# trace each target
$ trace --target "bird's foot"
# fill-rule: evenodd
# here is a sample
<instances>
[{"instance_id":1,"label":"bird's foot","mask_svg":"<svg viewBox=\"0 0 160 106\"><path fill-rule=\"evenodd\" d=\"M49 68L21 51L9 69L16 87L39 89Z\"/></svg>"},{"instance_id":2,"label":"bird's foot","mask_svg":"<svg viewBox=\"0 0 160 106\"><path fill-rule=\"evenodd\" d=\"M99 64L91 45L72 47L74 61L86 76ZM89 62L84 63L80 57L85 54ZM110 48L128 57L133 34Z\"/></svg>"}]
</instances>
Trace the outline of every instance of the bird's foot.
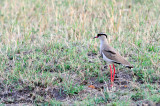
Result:
<instances>
[{"instance_id":1,"label":"bird's foot","mask_svg":"<svg viewBox=\"0 0 160 106\"><path fill-rule=\"evenodd\" d=\"M108 88L109 93L110 92L114 92L116 89L116 88L113 83L111 83Z\"/></svg>"},{"instance_id":2,"label":"bird's foot","mask_svg":"<svg viewBox=\"0 0 160 106\"><path fill-rule=\"evenodd\" d=\"M114 85L114 82L112 80L110 86L111 87L115 86Z\"/></svg>"}]
</instances>

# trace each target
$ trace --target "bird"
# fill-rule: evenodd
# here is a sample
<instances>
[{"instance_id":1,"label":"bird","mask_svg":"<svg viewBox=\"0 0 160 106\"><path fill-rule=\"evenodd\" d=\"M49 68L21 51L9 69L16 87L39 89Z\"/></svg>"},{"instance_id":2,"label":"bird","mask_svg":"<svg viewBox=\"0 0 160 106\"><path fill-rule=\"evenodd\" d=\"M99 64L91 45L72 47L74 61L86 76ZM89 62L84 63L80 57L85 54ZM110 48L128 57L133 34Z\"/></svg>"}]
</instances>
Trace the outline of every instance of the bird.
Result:
<instances>
[{"instance_id":1,"label":"bird","mask_svg":"<svg viewBox=\"0 0 160 106\"><path fill-rule=\"evenodd\" d=\"M114 82L115 70L116 72L114 64L120 64L126 67L131 69L132 68L134 67L126 60L125 59L125 58L120 55L115 49L108 44L107 39L107 35L104 33L99 33L99 35L98 33L96 37L93 38L99 38L100 42L100 54L104 61L105 61L109 64L111 76L111 85L112 87ZM112 69L111 65L113 65L114 72L113 73L113 77L112 74Z\"/></svg>"}]
</instances>

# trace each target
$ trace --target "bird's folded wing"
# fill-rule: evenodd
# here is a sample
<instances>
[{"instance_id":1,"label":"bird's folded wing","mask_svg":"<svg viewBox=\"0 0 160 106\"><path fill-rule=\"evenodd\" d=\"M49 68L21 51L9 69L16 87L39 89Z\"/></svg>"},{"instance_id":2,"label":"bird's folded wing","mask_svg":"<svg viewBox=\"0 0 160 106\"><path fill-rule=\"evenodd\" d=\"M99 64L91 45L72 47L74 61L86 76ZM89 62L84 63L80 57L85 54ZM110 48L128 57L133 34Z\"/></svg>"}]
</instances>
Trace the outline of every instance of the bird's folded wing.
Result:
<instances>
[{"instance_id":1,"label":"bird's folded wing","mask_svg":"<svg viewBox=\"0 0 160 106\"><path fill-rule=\"evenodd\" d=\"M103 54L108 58L112 60L113 62L118 64L122 64L126 66L130 66L129 62L128 62L117 52L112 48L110 49L104 49L106 48L102 49Z\"/></svg>"}]
</instances>

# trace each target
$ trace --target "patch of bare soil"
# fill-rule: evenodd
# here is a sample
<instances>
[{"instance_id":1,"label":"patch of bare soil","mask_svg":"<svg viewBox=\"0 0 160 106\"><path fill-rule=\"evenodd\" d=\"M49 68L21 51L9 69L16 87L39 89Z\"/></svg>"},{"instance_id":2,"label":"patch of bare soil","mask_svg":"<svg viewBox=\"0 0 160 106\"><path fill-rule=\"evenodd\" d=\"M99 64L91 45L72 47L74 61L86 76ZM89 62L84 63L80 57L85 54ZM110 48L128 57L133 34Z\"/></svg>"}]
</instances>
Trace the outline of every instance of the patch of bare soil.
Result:
<instances>
[{"instance_id":1,"label":"patch of bare soil","mask_svg":"<svg viewBox=\"0 0 160 106\"><path fill-rule=\"evenodd\" d=\"M27 86L22 89L18 90L8 91L4 92L0 92L0 101L3 103L7 104L24 103L36 103L34 102L38 103L46 101L51 98L55 98L57 100L62 100L66 99L67 96L62 89L54 88L49 88L41 86L29 87L31 86ZM5 87L1 86L0 85L1 90L4 91ZM10 86L9 88L11 88Z\"/></svg>"},{"instance_id":2,"label":"patch of bare soil","mask_svg":"<svg viewBox=\"0 0 160 106\"><path fill-rule=\"evenodd\" d=\"M130 82L132 81L133 75L129 73L125 72L118 72L115 74L114 87L116 87L116 90L120 90L129 89L130 87ZM92 77L90 78L86 81L83 82L83 84L88 85L93 85L95 86L95 90L96 89L99 91L103 90L103 89L108 87L109 89L111 84L109 79L109 81L100 80L99 82L98 77ZM109 78L110 80L110 75L107 75Z\"/></svg>"},{"instance_id":3,"label":"patch of bare soil","mask_svg":"<svg viewBox=\"0 0 160 106\"><path fill-rule=\"evenodd\" d=\"M133 81L133 75L134 74L130 73L124 71L120 71L116 73L115 78L115 83L117 86L118 87L121 89L126 89L127 87L127 90L130 86L130 82Z\"/></svg>"}]
</instances>

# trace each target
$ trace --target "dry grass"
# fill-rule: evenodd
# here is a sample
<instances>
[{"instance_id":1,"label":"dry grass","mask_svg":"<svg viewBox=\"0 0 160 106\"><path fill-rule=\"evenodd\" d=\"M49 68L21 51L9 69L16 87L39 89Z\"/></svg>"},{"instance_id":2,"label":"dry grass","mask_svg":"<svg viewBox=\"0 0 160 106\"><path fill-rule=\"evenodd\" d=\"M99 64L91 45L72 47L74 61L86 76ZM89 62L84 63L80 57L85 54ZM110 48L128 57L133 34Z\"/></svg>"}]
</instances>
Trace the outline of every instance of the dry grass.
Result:
<instances>
[{"instance_id":1,"label":"dry grass","mask_svg":"<svg viewBox=\"0 0 160 106\"><path fill-rule=\"evenodd\" d=\"M10 103L34 103L59 104L73 104L78 105L86 104L90 105L97 104L120 105L150 104L156 104L160 103L160 54L160 19L159 12L160 4L159 0L79 0L20 0L1 0L0 7L0 78L0 101L5 104ZM108 42L133 64L134 69L130 70L117 66L116 80L115 84L116 90L109 92L108 88L110 76L108 69L102 68L105 64L98 55L99 47L99 42L92 39L98 32L105 32L108 36ZM91 84L95 85L97 89L91 89L87 87Z\"/></svg>"}]
</instances>

